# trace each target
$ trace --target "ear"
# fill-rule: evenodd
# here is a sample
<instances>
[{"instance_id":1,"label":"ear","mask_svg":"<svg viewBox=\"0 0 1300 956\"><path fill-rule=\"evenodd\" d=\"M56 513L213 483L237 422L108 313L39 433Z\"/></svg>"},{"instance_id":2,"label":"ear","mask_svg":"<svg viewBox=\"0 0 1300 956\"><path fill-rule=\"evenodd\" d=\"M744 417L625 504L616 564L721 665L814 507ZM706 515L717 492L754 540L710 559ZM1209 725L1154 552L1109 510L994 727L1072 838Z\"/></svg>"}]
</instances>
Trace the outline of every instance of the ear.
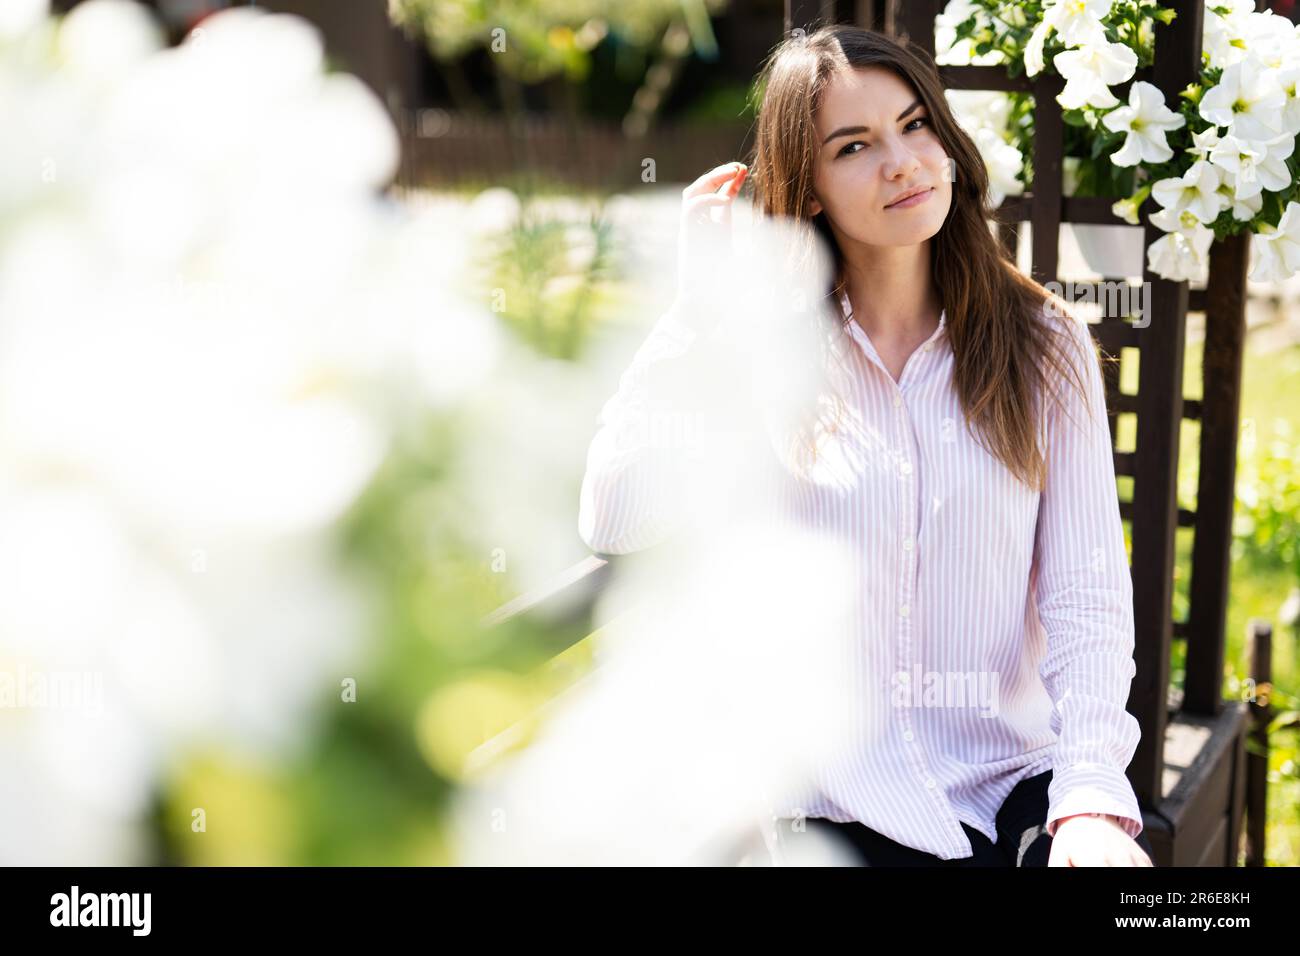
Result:
<instances>
[{"instance_id":1,"label":"ear","mask_svg":"<svg viewBox=\"0 0 1300 956\"><path fill-rule=\"evenodd\" d=\"M809 207L810 216L815 216L821 212L823 208L820 202L814 196Z\"/></svg>"}]
</instances>

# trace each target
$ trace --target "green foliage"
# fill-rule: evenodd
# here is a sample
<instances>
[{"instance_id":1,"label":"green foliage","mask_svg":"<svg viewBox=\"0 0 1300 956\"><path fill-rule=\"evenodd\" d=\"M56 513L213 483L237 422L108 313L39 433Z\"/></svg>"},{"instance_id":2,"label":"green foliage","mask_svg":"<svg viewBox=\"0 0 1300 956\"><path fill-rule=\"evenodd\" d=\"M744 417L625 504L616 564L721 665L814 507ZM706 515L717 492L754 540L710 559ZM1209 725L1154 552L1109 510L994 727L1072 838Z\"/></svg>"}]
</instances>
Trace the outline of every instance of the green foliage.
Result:
<instances>
[{"instance_id":1,"label":"green foliage","mask_svg":"<svg viewBox=\"0 0 1300 956\"><path fill-rule=\"evenodd\" d=\"M1259 567L1285 568L1300 582L1300 443L1291 439L1291 426L1285 419L1274 420L1271 436L1260 442L1252 455L1249 443L1243 443L1244 455L1239 463L1237 488L1238 506L1234 533L1240 554Z\"/></svg>"},{"instance_id":2,"label":"green foliage","mask_svg":"<svg viewBox=\"0 0 1300 956\"><path fill-rule=\"evenodd\" d=\"M487 249L487 268L491 288L498 291L496 306L507 325L524 341L544 355L569 360L579 357L589 332L605 281L611 276L614 248L612 225L597 211L576 222L526 207L517 222Z\"/></svg>"},{"instance_id":3,"label":"green foliage","mask_svg":"<svg viewBox=\"0 0 1300 956\"><path fill-rule=\"evenodd\" d=\"M389 0L389 17L410 35L423 37L436 60L451 60L480 47L492 53L494 65L524 83L538 82L560 74L579 81L590 71L591 51L611 33L621 44L642 49L655 48L666 26L675 19L685 19L697 44L704 41L699 35L698 20L724 11L730 0L619 0L618 4L598 0Z\"/></svg>"},{"instance_id":4,"label":"green foliage","mask_svg":"<svg viewBox=\"0 0 1300 956\"><path fill-rule=\"evenodd\" d=\"M700 123L752 121L756 118L756 105L750 95L750 88L741 84L729 84L712 87L697 95L683 114L683 120L692 123Z\"/></svg>"}]
</instances>

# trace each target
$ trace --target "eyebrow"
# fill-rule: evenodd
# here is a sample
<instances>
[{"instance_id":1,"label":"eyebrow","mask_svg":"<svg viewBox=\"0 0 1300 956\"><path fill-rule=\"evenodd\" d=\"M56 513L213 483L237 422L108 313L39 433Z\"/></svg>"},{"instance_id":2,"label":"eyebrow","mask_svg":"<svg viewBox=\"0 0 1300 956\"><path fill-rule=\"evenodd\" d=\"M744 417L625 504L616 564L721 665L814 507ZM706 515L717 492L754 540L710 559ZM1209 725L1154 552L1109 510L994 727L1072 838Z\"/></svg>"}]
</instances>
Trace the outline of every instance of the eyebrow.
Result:
<instances>
[{"instance_id":1,"label":"eyebrow","mask_svg":"<svg viewBox=\"0 0 1300 956\"><path fill-rule=\"evenodd\" d=\"M849 127L843 127L831 133L823 142L823 146L827 145L831 140L842 136L864 134L870 131L869 127L865 126L853 126ZM896 122L903 119L920 106L923 105L919 98L909 106L896 118Z\"/></svg>"}]
</instances>

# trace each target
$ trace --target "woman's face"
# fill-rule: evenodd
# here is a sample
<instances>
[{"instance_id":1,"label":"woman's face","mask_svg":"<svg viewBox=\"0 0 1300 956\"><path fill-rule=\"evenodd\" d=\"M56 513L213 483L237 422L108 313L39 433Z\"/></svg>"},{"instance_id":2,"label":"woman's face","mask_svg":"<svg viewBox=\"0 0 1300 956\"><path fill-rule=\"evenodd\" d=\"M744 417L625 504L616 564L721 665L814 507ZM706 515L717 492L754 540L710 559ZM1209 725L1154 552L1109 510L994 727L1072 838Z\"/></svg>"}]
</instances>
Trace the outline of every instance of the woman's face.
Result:
<instances>
[{"instance_id":1,"label":"woman's face","mask_svg":"<svg viewBox=\"0 0 1300 956\"><path fill-rule=\"evenodd\" d=\"M952 200L951 163L932 125L928 109L909 84L889 68L869 67L835 73L815 118L817 142L811 215L824 211L837 233L866 245L895 246L918 244L936 235L945 220ZM892 207L888 204L918 186L931 190L920 203Z\"/></svg>"}]
</instances>

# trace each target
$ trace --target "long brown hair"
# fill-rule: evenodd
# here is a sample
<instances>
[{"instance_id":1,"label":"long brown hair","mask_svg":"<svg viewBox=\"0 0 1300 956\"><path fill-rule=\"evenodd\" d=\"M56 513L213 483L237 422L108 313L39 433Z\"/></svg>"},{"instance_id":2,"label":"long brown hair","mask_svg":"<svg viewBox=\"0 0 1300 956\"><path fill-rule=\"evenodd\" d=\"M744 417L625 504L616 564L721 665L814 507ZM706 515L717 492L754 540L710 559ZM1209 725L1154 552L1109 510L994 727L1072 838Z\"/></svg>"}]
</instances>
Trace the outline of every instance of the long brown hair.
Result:
<instances>
[{"instance_id":1,"label":"long brown hair","mask_svg":"<svg viewBox=\"0 0 1300 956\"><path fill-rule=\"evenodd\" d=\"M951 210L932 243L931 274L946 313L946 332L954 357L954 383L969 430L1019 479L1035 489L1044 487L1045 463L1039 441L1045 393L1060 399L1056 386L1067 380L1086 395L1076 350L1070 352L1070 333L1058 320L1074 321L1059 298L1014 266L989 227L994 211L988 202L988 177L982 154L952 115L933 57L913 43L849 25L825 25L807 34L795 32L771 50L755 87L760 95L755 146L748 165L756 215L786 217L800 225L801 247L792 251L792 268L809 261L817 241L827 244L834 263L833 282L824 305L838 316L838 332L851 320L838 306L845 282L843 257L823 212L810 216L816 147L814 118L832 76L841 69L888 67L912 86L927 108L936 133L954 165Z\"/></svg>"}]
</instances>

